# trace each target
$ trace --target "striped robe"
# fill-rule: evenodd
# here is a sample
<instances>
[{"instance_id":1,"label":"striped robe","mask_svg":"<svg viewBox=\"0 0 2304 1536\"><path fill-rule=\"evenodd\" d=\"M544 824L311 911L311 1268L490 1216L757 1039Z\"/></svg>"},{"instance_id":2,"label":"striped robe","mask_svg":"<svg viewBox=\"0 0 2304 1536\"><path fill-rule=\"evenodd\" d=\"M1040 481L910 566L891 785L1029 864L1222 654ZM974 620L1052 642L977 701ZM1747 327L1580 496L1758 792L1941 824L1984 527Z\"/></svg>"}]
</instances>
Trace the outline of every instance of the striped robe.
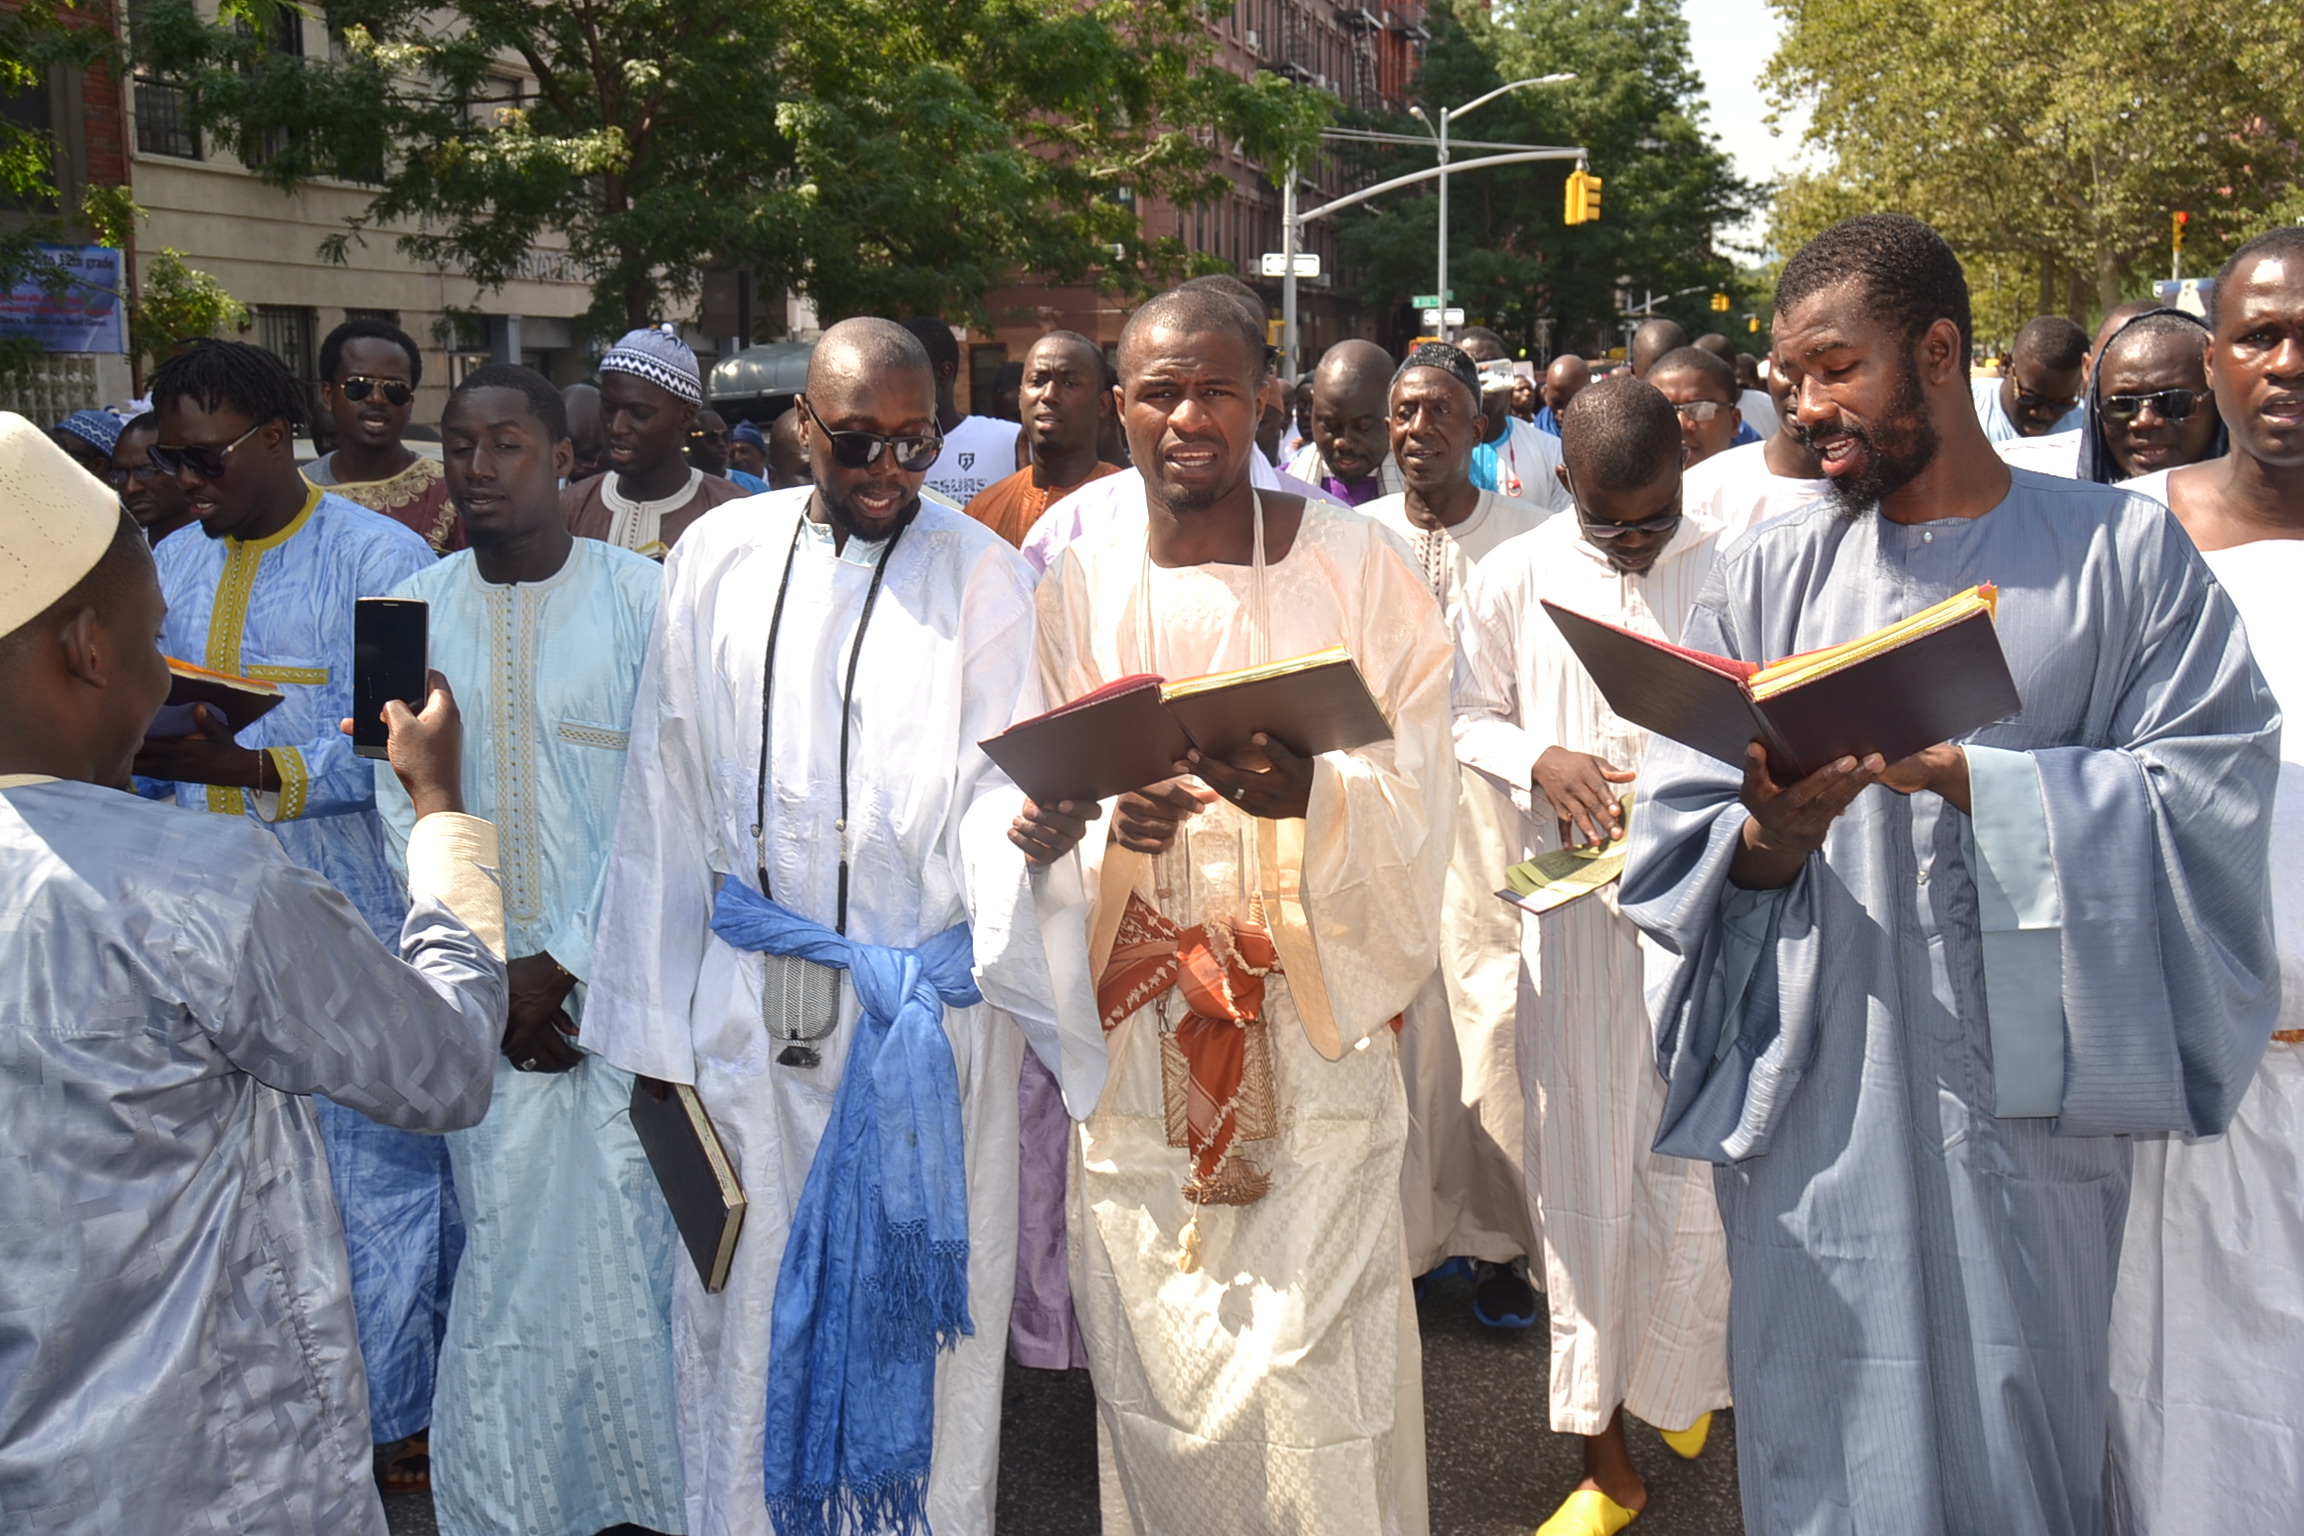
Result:
<instances>
[{"instance_id":1,"label":"striped robe","mask_svg":"<svg viewBox=\"0 0 2304 1536\"><path fill-rule=\"evenodd\" d=\"M1640 938L1609 887L1541 916L1523 915L1519 1061L1526 1104L1526 1162L1533 1223L1541 1234L1551 1333L1550 1423L1555 1431L1588 1435L1602 1432L1620 1404L1636 1417L1675 1431L1728 1401L1726 1342L1728 1283L1722 1236L1704 1165L1651 1150L1665 1101L1641 993ZM1716 556L1717 524L1692 513L1646 575L1619 574L1566 515L1503 545L1476 570L1458 627L1457 754L1511 797L1521 812L1519 856L1560 846L1555 814L1530 783L1534 762L1551 746L1599 755L1617 767L1638 769L1648 749L1647 733L1616 717L1538 604L1544 600L1666 640L1676 640Z\"/></svg>"}]
</instances>

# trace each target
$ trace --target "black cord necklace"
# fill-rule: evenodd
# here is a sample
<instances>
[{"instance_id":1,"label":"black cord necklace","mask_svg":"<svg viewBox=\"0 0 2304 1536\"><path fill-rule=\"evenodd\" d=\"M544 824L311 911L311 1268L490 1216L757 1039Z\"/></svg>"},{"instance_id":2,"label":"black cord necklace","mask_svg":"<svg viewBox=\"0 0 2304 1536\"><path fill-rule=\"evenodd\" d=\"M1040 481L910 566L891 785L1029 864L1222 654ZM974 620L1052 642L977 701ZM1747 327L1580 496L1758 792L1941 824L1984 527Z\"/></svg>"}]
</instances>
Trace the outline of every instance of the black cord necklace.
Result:
<instances>
[{"instance_id":1,"label":"black cord necklace","mask_svg":"<svg viewBox=\"0 0 2304 1536\"><path fill-rule=\"evenodd\" d=\"M836 1028L838 1013L838 971L795 957L768 956L768 975L763 994L763 1023L783 1046L777 1064L811 1069L821 1062L812 1044ZM840 808L836 826L839 854L835 930L845 935L849 890L849 769L854 691L863 641L906 519L888 538L873 569L846 666L842 692L839 749ZM806 515L795 527L772 612L765 653L755 824L750 828L756 841L758 885L763 896L772 900L765 838L767 791L770 779L774 674L782 620Z\"/></svg>"}]
</instances>

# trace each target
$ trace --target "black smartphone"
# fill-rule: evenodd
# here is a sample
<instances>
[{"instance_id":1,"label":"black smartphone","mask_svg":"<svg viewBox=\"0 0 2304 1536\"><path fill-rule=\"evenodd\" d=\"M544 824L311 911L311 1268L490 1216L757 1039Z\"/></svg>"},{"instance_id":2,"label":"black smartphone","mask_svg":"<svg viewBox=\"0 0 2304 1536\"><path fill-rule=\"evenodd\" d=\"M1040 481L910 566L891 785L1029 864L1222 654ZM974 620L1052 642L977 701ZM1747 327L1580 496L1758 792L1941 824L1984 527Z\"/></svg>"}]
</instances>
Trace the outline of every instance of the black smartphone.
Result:
<instances>
[{"instance_id":1,"label":"black smartphone","mask_svg":"<svg viewBox=\"0 0 2304 1536\"><path fill-rule=\"evenodd\" d=\"M381 714L386 703L396 698L414 709L421 709L427 693L428 659L428 604L416 599L362 598L355 606L353 703L353 746L357 756L374 759L387 758L388 731Z\"/></svg>"}]
</instances>

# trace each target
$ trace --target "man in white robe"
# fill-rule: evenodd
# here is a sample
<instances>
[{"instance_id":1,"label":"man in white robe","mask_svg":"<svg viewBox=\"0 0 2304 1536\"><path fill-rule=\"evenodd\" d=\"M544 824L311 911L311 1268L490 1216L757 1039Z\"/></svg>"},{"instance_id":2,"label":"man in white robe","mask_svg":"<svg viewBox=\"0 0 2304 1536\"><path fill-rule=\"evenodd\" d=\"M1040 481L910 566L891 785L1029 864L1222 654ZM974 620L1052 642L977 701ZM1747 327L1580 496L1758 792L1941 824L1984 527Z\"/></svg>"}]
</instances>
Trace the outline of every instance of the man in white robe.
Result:
<instances>
[{"instance_id":1,"label":"man in white robe","mask_svg":"<svg viewBox=\"0 0 2304 1536\"><path fill-rule=\"evenodd\" d=\"M493 828L460 812L454 701L436 691L420 717L390 705L391 752L420 816L411 840L411 901L394 956L342 893L245 818L196 815L129 794L132 758L172 682L156 643L164 601L142 533L111 496L21 416L0 417L0 826L0 1192L0 1509L10 1533L226 1531L254 1536L384 1536L345 1242L311 1095L323 1093L381 1123L434 1134L474 1123L485 1110L505 990Z\"/></svg>"},{"instance_id":2,"label":"man in white robe","mask_svg":"<svg viewBox=\"0 0 2304 1536\"><path fill-rule=\"evenodd\" d=\"M1652 1150L1664 1102L1642 990L1641 944L1611 885L1543 914L1523 915L1522 1079L1528 1102L1528 1182L1542 1239L1551 1329L1550 1425L1585 1438L1584 1479L1542 1528L1546 1536L1605 1536L1646 1506L1647 1492L1626 1447L1625 1414L1655 1424L1683 1457L1702 1451L1710 1411L1727 1405L1728 1267L1707 1166ZM1720 544L1720 526L1682 503L1678 416L1651 384L1627 377L1600 381L1579 394L1562 421L1566 475L1579 509L1497 550L1476 573L1458 625L1457 753L1513 799L1525 818L1516 830L1527 853L1613 842L1622 830L1619 796L1636 782L1647 734L1615 715L1540 604L1544 601L1675 643Z\"/></svg>"},{"instance_id":3,"label":"man in white robe","mask_svg":"<svg viewBox=\"0 0 2304 1536\"><path fill-rule=\"evenodd\" d=\"M2299 1370L2304 1302L2304 742L2293 727L2284 733L2271 828L2272 911L2283 989L2271 1045L2222 1135L2140 1137L2112 1316L2109 1528L2123 1536L2164 1536L2210 1528L2230 1536L2272 1536L2297 1528L2297 1490L2304 1485L2304 1370ZM2304 578L2304 422L2296 383L2304 367L2304 230L2289 226L2245 244L2228 261L2212 297L2208 378L2233 445L2230 456L2128 483L2170 506L2241 613L2252 653L2284 708L2304 705L2304 636L2297 600Z\"/></svg>"},{"instance_id":4,"label":"man in white robe","mask_svg":"<svg viewBox=\"0 0 2304 1536\"><path fill-rule=\"evenodd\" d=\"M726 1290L710 1295L683 1265L673 1305L680 1422L692 1536L765 1536L766 1393L791 1363L770 1356L785 1249L861 1025L856 985L836 977L832 1015L764 1007L764 987L809 962L739 949L713 932L716 895L725 877L861 944L911 950L969 923L982 1002L941 1011L959 1095L966 1177L966 1304L975 1332L935 1359L932 1458L919 1504L939 1536L987 1536L992 1525L1005 1335L1015 1272L1017 1088L1023 1025L1078 1103L1095 1097L1101 1052L1056 1053L1056 1004L1090 1017L1075 900L1070 991L1050 976L1035 899L1052 871L1032 878L1005 833L1022 800L975 744L1040 709L1030 571L995 532L920 497L935 439L935 380L919 343L891 322L855 319L828 329L811 362L804 433L814 481L699 520L673 550L641 690L595 949L585 1036L623 1070L697 1087L751 1201Z\"/></svg>"},{"instance_id":5,"label":"man in white robe","mask_svg":"<svg viewBox=\"0 0 2304 1536\"><path fill-rule=\"evenodd\" d=\"M1088 840L1094 897L1091 949L1111 1051L1111 1081L1080 1132L1072 1183L1073 1294L1096 1382L1106 1535L1421 1536L1427 1525L1418 1341L1402 1242L1400 1168L1407 1121L1392 1023L1433 972L1456 781L1446 724L1451 651L1435 604L1389 534L1359 515L1254 490L1249 474L1263 338L1227 299L1180 290L1132 316L1119 356L1130 445L1145 493L1135 510L1067 544L1039 588L1042 655L1050 697L1072 698L1130 672L1186 677L1347 645L1392 724L1393 739L1306 760L1274 741L1230 764L1194 756L1174 778L1117 800L1109 837ZM1176 991L1181 965L1224 986Z\"/></svg>"},{"instance_id":6,"label":"man in white robe","mask_svg":"<svg viewBox=\"0 0 2304 1536\"><path fill-rule=\"evenodd\" d=\"M1406 1011L1401 1040L1402 1071L1411 1114L1402 1188L1410 1271L1421 1276L1454 1257L1473 1264L1475 1316L1492 1327L1531 1327L1538 1315L1527 1263L1536 1250L1523 1169L1524 1118L1514 1043L1519 999L1519 923L1496 894L1506 868L1522 856L1514 809L1478 773L1461 770L1439 966ZM1469 356L1445 343L1427 343L1413 351L1388 386L1386 417L1390 451L1406 482L1405 492L1371 501L1360 509L1402 537L1453 633L1472 571L1491 551L1552 515L1538 504L1480 489L1469 479L1472 450L1484 425L1478 375Z\"/></svg>"}]
</instances>

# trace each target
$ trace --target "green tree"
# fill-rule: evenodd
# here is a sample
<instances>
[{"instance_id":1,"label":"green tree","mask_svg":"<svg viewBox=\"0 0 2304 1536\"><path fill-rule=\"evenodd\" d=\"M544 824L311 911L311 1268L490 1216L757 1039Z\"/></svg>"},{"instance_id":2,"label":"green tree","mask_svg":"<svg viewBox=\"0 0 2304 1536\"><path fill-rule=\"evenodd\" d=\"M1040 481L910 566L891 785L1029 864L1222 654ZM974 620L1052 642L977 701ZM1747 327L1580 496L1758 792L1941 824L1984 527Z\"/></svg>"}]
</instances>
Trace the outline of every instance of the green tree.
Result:
<instances>
[{"instance_id":1,"label":"green tree","mask_svg":"<svg viewBox=\"0 0 2304 1536\"><path fill-rule=\"evenodd\" d=\"M1432 35L1415 90L1431 115L1511 80L1566 71L1577 80L1508 94L1451 129L1451 138L1584 147L1604 184L1601 221L1569 228L1562 220L1567 161L1475 171L1450 180L1450 284L1469 321L1486 324L1534 349L1540 319L1551 318L1554 347L1617 345L1617 279L1626 275L1637 293L1702 289L1661 303L1658 310L1701 332L1721 320L1706 309L1709 291L1734 288L1733 261L1715 244L1714 231L1748 211L1754 196L1696 120L1704 108L1680 11L1674 0L1501 0L1492 11L1441 0L1427 19ZM1362 297L1386 310L1433 286L1438 197L1416 188L1347 212L1339 240L1363 273ZM1399 174L1432 164L1429 150L1402 148L1359 158L1367 173ZM1393 132L1422 133L1417 120L1397 116L1379 124ZM1452 149L1453 160L1492 152Z\"/></svg>"},{"instance_id":2,"label":"green tree","mask_svg":"<svg viewBox=\"0 0 2304 1536\"><path fill-rule=\"evenodd\" d=\"M1992 326L2036 312L2062 312L2081 322L2166 273L2172 210L2193 214L2187 264L2194 272L2262 223L2262 209L2294 194L2304 163L2304 11L2256 0L2192 0L2169 6L2108 6L2092 0L1837 0L1831 5L1772 0L1786 27L1768 78L1775 104L1811 107L1808 139L1826 155L1827 169L1791 180L1774 204L1774 243L1787 251L1839 217L1877 207L1905 211L1933 223L1982 274L1993 294Z\"/></svg>"},{"instance_id":3,"label":"green tree","mask_svg":"<svg viewBox=\"0 0 2304 1536\"><path fill-rule=\"evenodd\" d=\"M1195 0L566 0L316 0L334 46L311 58L269 45L268 0L231 0L216 21L202 21L190 0L156 0L138 43L146 58L191 85L197 119L282 188L325 175L371 183L376 193L335 245L387 232L409 255L465 271L486 289L507 282L543 236L558 235L594 282L593 321L603 330L656 319L715 265L749 267L764 287L806 293L827 318L856 312L980 314L986 291L1019 270L1124 284L1175 268L1181 248L1144 237L1126 192L1195 201L1222 190L1210 146L1218 134L1277 157L1318 130L1311 95L1270 77L1245 82L1205 65L1211 38Z\"/></svg>"},{"instance_id":4,"label":"green tree","mask_svg":"<svg viewBox=\"0 0 2304 1536\"><path fill-rule=\"evenodd\" d=\"M139 359L157 364L173 354L188 340L248 327L248 310L211 275L187 265L181 253L165 247L146 260L139 296L129 306L130 351Z\"/></svg>"}]
</instances>

